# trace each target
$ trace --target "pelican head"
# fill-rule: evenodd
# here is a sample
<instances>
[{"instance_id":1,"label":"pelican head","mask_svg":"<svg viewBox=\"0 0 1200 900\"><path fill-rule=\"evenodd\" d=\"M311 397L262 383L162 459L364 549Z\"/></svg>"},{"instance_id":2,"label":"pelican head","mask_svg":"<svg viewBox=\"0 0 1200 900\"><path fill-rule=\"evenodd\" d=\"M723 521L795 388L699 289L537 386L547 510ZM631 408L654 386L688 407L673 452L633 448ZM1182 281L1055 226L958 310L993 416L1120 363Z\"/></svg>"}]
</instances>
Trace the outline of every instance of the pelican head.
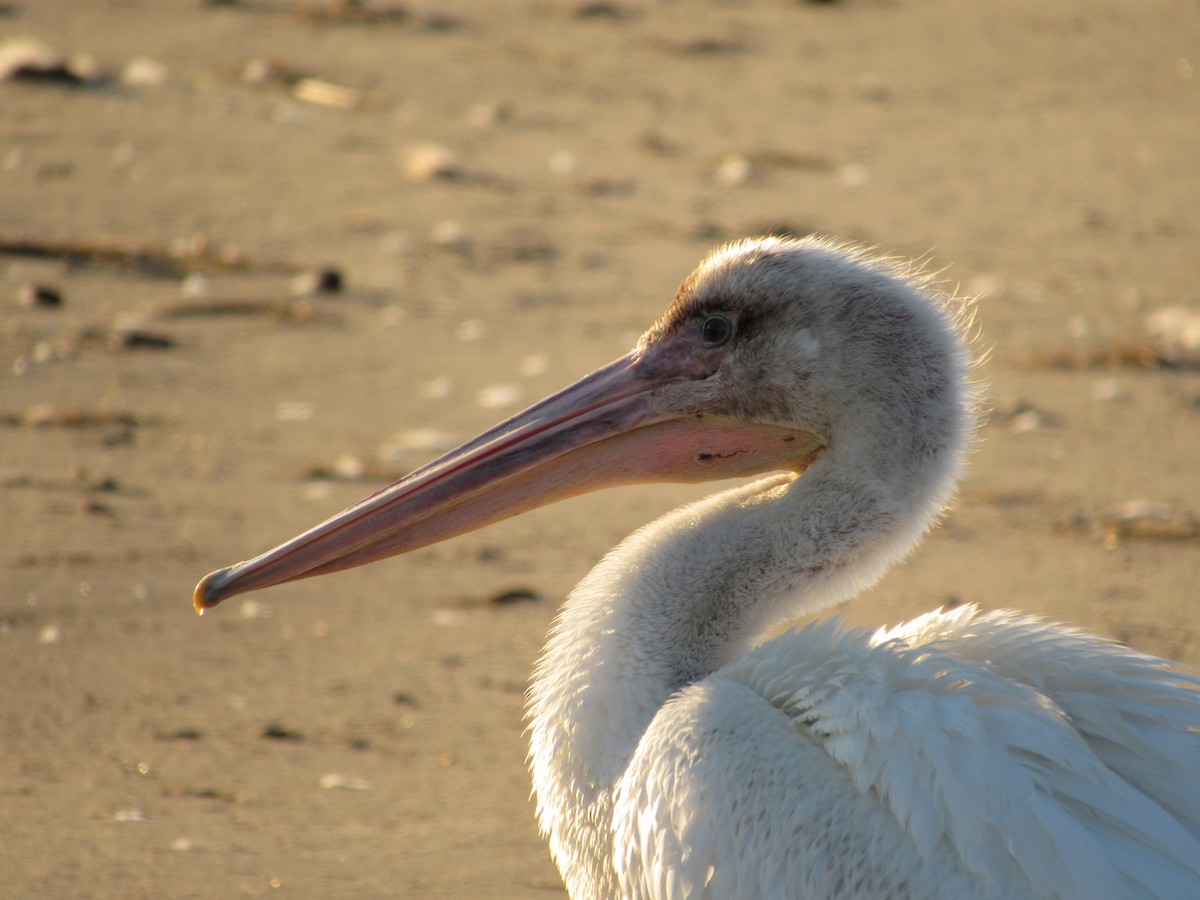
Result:
<instances>
[{"instance_id":1,"label":"pelican head","mask_svg":"<svg viewBox=\"0 0 1200 900\"><path fill-rule=\"evenodd\" d=\"M421 547L563 498L610 485L651 481L707 481L775 471L803 472L820 457L845 447L868 453L863 466L909 466L932 453L943 457L935 487L956 472L969 417L959 396L967 361L951 317L900 269L824 241L765 238L738 242L716 250L684 281L668 310L627 354L299 536L259 556L206 576L195 589L194 604L201 612L238 593L349 568Z\"/></svg>"}]
</instances>

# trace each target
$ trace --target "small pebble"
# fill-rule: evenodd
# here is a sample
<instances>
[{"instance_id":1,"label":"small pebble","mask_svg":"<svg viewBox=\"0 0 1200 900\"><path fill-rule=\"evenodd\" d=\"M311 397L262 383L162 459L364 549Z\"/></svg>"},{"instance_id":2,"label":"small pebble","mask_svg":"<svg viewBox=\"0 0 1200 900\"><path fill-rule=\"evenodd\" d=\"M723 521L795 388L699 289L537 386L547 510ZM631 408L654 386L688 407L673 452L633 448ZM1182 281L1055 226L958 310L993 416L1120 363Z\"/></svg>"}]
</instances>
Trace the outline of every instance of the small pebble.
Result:
<instances>
[{"instance_id":1,"label":"small pebble","mask_svg":"<svg viewBox=\"0 0 1200 900\"><path fill-rule=\"evenodd\" d=\"M203 274L199 273L191 273L183 279L180 286L181 290L181 295L187 298L199 298L208 296L211 290L211 282L209 278Z\"/></svg>"},{"instance_id":2,"label":"small pebble","mask_svg":"<svg viewBox=\"0 0 1200 900\"><path fill-rule=\"evenodd\" d=\"M1105 378L1095 383L1093 387L1093 395L1097 400L1104 401L1114 401L1122 398L1124 393L1118 380L1114 378Z\"/></svg>"},{"instance_id":3,"label":"small pebble","mask_svg":"<svg viewBox=\"0 0 1200 900\"><path fill-rule=\"evenodd\" d=\"M297 296L308 296L319 294L340 293L344 288L344 280L341 271L332 267L321 269L303 273L293 278L290 285L291 293Z\"/></svg>"},{"instance_id":4,"label":"small pebble","mask_svg":"<svg viewBox=\"0 0 1200 900\"><path fill-rule=\"evenodd\" d=\"M328 481L318 480L309 483L305 485L302 492L302 496L309 501L324 501L332 494L332 490Z\"/></svg>"},{"instance_id":5,"label":"small pebble","mask_svg":"<svg viewBox=\"0 0 1200 900\"><path fill-rule=\"evenodd\" d=\"M354 454L346 453L338 457L334 462L332 469L337 478L344 480L359 480L365 477L367 467L362 458Z\"/></svg>"},{"instance_id":6,"label":"small pebble","mask_svg":"<svg viewBox=\"0 0 1200 900\"><path fill-rule=\"evenodd\" d=\"M425 182L437 180L453 180L461 178L465 175L465 171L454 152L443 145L430 143L409 147L403 156L402 167L407 178L414 182Z\"/></svg>"},{"instance_id":7,"label":"small pebble","mask_svg":"<svg viewBox=\"0 0 1200 900\"><path fill-rule=\"evenodd\" d=\"M141 56L132 59L123 67L120 78L123 84L134 86L157 86L163 84L167 79L168 70L166 65L160 61L149 57Z\"/></svg>"},{"instance_id":8,"label":"small pebble","mask_svg":"<svg viewBox=\"0 0 1200 900\"><path fill-rule=\"evenodd\" d=\"M467 114L467 121L474 127L482 129L490 128L512 119L512 109L505 103L481 103L471 108Z\"/></svg>"},{"instance_id":9,"label":"small pebble","mask_svg":"<svg viewBox=\"0 0 1200 900\"><path fill-rule=\"evenodd\" d=\"M169 336L161 333L138 330L126 330L113 335L110 340L110 348L114 350L141 350L145 349L158 350L173 349L176 345L176 341Z\"/></svg>"},{"instance_id":10,"label":"small pebble","mask_svg":"<svg viewBox=\"0 0 1200 900\"><path fill-rule=\"evenodd\" d=\"M283 741L298 742L304 739L302 734L296 731L287 728L277 723L270 723L264 729L261 735L264 738Z\"/></svg>"},{"instance_id":11,"label":"small pebble","mask_svg":"<svg viewBox=\"0 0 1200 900\"><path fill-rule=\"evenodd\" d=\"M1133 499L1121 504L1115 511L1115 518L1123 520L1152 519L1163 521L1169 521L1180 517L1180 513L1176 508L1159 502L1147 499Z\"/></svg>"},{"instance_id":12,"label":"small pebble","mask_svg":"<svg viewBox=\"0 0 1200 900\"><path fill-rule=\"evenodd\" d=\"M600 0L588 0L577 5L572 12L573 17L580 19L604 19L617 20L633 18L636 14L632 9L624 5Z\"/></svg>"},{"instance_id":13,"label":"small pebble","mask_svg":"<svg viewBox=\"0 0 1200 900\"><path fill-rule=\"evenodd\" d=\"M271 607L263 602L255 600L244 600L241 605L239 611L242 618L251 619L267 619L271 617Z\"/></svg>"},{"instance_id":14,"label":"small pebble","mask_svg":"<svg viewBox=\"0 0 1200 900\"><path fill-rule=\"evenodd\" d=\"M451 628L460 627L465 623L466 619L465 615L460 611L447 609L438 609L433 612L432 617L432 621L436 626Z\"/></svg>"},{"instance_id":15,"label":"small pebble","mask_svg":"<svg viewBox=\"0 0 1200 900\"><path fill-rule=\"evenodd\" d=\"M97 62L90 56L83 54L68 58L38 41L20 38L7 41L0 46L0 82L9 80L54 83L75 87L83 87L100 81L102 77Z\"/></svg>"},{"instance_id":16,"label":"small pebble","mask_svg":"<svg viewBox=\"0 0 1200 900\"><path fill-rule=\"evenodd\" d=\"M440 376L420 385L419 392L422 397L429 399L446 399L451 395L453 388L451 380L444 376Z\"/></svg>"},{"instance_id":17,"label":"small pebble","mask_svg":"<svg viewBox=\"0 0 1200 900\"><path fill-rule=\"evenodd\" d=\"M1061 425L1061 419L1054 414L1038 408L1025 401L1018 401L996 410L995 421L1005 423L1014 433L1023 434L1036 432Z\"/></svg>"},{"instance_id":18,"label":"small pebble","mask_svg":"<svg viewBox=\"0 0 1200 900\"><path fill-rule=\"evenodd\" d=\"M372 783L364 779L351 777L336 773L329 773L319 778L319 786L324 789L340 789L354 791L369 791L373 789Z\"/></svg>"},{"instance_id":19,"label":"small pebble","mask_svg":"<svg viewBox=\"0 0 1200 900\"><path fill-rule=\"evenodd\" d=\"M1193 309L1182 307L1165 307L1145 316L1145 326L1150 335L1170 347L1188 350L1200 350L1200 309Z\"/></svg>"},{"instance_id":20,"label":"small pebble","mask_svg":"<svg viewBox=\"0 0 1200 900\"><path fill-rule=\"evenodd\" d=\"M26 307L58 308L63 306L63 297L61 291L53 286L42 284L25 284L18 289L17 298L19 304Z\"/></svg>"},{"instance_id":21,"label":"small pebble","mask_svg":"<svg viewBox=\"0 0 1200 900\"><path fill-rule=\"evenodd\" d=\"M576 170L577 166L577 158L573 152L566 150L559 150L551 155L548 161L548 165L551 172L557 175L565 176L573 174Z\"/></svg>"},{"instance_id":22,"label":"small pebble","mask_svg":"<svg viewBox=\"0 0 1200 900\"><path fill-rule=\"evenodd\" d=\"M489 602L494 605L510 605L518 603L539 601L541 598L540 594L531 588L521 587L506 590L491 597Z\"/></svg>"},{"instance_id":23,"label":"small pebble","mask_svg":"<svg viewBox=\"0 0 1200 900\"><path fill-rule=\"evenodd\" d=\"M867 167L859 164L849 163L838 168L835 173L835 179L840 186L850 188L862 187L870 181L871 173Z\"/></svg>"},{"instance_id":24,"label":"small pebble","mask_svg":"<svg viewBox=\"0 0 1200 900\"><path fill-rule=\"evenodd\" d=\"M470 252L472 248L472 242L466 230L460 223L450 220L445 220L436 225L431 234L432 241L437 245L446 249L465 254Z\"/></svg>"},{"instance_id":25,"label":"small pebble","mask_svg":"<svg viewBox=\"0 0 1200 900\"><path fill-rule=\"evenodd\" d=\"M240 72L240 78L243 83L258 86L281 84L286 85L295 83L302 77L298 71L290 66L277 60L265 58L253 58L246 61Z\"/></svg>"},{"instance_id":26,"label":"small pebble","mask_svg":"<svg viewBox=\"0 0 1200 900\"><path fill-rule=\"evenodd\" d=\"M378 453L379 458L385 461L397 461L414 452L442 451L453 447L456 442L451 434L431 428L419 428L400 433L379 448Z\"/></svg>"},{"instance_id":27,"label":"small pebble","mask_svg":"<svg viewBox=\"0 0 1200 900\"><path fill-rule=\"evenodd\" d=\"M362 92L356 89L311 77L306 77L298 80L292 88L292 95L298 100L317 105L343 109L350 109L359 105L363 98Z\"/></svg>"},{"instance_id":28,"label":"small pebble","mask_svg":"<svg viewBox=\"0 0 1200 900\"><path fill-rule=\"evenodd\" d=\"M753 177L754 169L752 162L744 154L736 153L725 157L718 165L715 174L715 179L720 186L727 187L735 187L745 184Z\"/></svg>"},{"instance_id":29,"label":"small pebble","mask_svg":"<svg viewBox=\"0 0 1200 900\"><path fill-rule=\"evenodd\" d=\"M512 384L496 384L487 387L480 391L477 398L477 402L480 407L492 409L508 407L518 404L523 396L523 392L520 386Z\"/></svg>"},{"instance_id":30,"label":"small pebble","mask_svg":"<svg viewBox=\"0 0 1200 900\"><path fill-rule=\"evenodd\" d=\"M966 283L965 289L968 296L978 298L996 297L1001 294L1005 286L1001 278L993 274L983 273L971 277Z\"/></svg>"},{"instance_id":31,"label":"small pebble","mask_svg":"<svg viewBox=\"0 0 1200 900\"><path fill-rule=\"evenodd\" d=\"M1042 430L1046 424L1042 415L1037 410L1030 408L1014 414L1009 422L1011 430L1018 434L1030 433Z\"/></svg>"},{"instance_id":32,"label":"small pebble","mask_svg":"<svg viewBox=\"0 0 1200 900\"><path fill-rule=\"evenodd\" d=\"M523 359L520 364L520 371L522 375L529 377L533 377L545 374L549 366L549 359L543 354L533 354Z\"/></svg>"},{"instance_id":33,"label":"small pebble","mask_svg":"<svg viewBox=\"0 0 1200 900\"><path fill-rule=\"evenodd\" d=\"M94 498L87 498L82 505L82 510L85 514L114 516L116 512L112 506L99 501Z\"/></svg>"},{"instance_id":34,"label":"small pebble","mask_svg":"<svg viewBox=\"0 0 1200 900\"><path fill-rule=\"evenodd\" d=\"M369 468L362 458L354 454L347 453L340 456L331 463L319 463L307 469L304 477L310 480L319 482L336 481L358 481L366 477Z\"/></svg>"},{"instance_id":35,"label":"small pebble","mask_svg":"<svg viewBox=\"0 0 1200 900\"><path fill-rule=\"evenodd\" d=\"M204 735L202 731L196 728L187 727L183 727L174 730L157 734L156 737L161 740L172 741L197 741L202 739Z\"/></svg>"}]
</instances>

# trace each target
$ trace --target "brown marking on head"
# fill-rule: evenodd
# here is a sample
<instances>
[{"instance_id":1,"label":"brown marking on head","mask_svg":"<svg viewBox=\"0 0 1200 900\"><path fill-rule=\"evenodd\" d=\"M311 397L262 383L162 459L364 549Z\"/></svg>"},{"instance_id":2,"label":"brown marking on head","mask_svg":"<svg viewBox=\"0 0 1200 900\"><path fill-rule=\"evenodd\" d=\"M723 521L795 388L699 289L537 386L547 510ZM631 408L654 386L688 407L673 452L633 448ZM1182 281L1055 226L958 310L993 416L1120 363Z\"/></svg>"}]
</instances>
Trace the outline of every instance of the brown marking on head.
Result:
<instances>
[{"instance_id":1,"label":"brown marking on head","mask_svg":"<svg viewBox=\"0 0 1200 900\"><path fill-rule=\"evenodd\" d=\"M705 289L711 284L719 282L737 266L748 266L771 258L777 246L783 242L777 239L750 239L724 245L712 251L696 269L683 279L671 304L664 313L642 337L640 344L645 346L663 337L684 322L703 315L720 297L717 293Z\"/></svg>"}]
</instances>

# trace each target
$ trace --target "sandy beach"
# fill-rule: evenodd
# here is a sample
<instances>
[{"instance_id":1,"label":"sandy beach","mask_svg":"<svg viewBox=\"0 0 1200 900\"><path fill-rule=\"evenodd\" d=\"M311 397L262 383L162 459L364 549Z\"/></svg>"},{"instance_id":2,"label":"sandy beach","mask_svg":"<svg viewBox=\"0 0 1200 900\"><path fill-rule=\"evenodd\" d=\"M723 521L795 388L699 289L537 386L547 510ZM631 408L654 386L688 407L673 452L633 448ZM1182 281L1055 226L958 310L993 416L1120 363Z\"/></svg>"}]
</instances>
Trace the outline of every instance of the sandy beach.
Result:
<instances>
[{"instance_id":1,"label":"sandy beach","mask_svg":"<svg viewBox=\"0 0 1200 900\"><path fill-rule=\"evenodd\" d=\"M842 612L855 624L889 624L949 602L1014 608L1079 625L1152 653L1200 665L1200 165L1200 16L1185 0L968 3L889 0L706 2L211 0L11 0L0 5L0 356L0 897L565 897L532 815L522 722L523 692L557 604L598 558L631 530L710 487L636 487L589 495L376 566L241 597L197 619L190 594L200 576L275 545L629 348L709 248L747 234L823 233L924 262L948 292L977 297L978 373L987 414L955 507L914 557Z\"/></svg>"}]
</instances>

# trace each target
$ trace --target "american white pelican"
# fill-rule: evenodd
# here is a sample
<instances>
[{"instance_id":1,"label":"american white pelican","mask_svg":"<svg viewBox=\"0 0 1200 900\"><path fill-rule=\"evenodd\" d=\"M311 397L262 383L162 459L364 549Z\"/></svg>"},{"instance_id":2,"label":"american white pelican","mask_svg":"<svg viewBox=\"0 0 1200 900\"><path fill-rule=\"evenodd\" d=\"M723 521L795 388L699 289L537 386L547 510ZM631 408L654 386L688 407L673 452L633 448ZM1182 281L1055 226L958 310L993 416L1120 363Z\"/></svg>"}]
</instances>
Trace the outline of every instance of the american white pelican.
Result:
<instances>
[{"instance_id":1,"label":"american white pelican","mask_svg":"<svg viewBox=\"0 0 1200 900\"><path fill-rule=\"evenodd\" d=\"M604 559L567 599L537 667L529 697L530 757L540 823L570 893L574 898L1198 898L1200 883L1200 681L1170 664L1080 632L1007 612L939 611L875 634L827 621L757 644L779 622L845 600L873 582L913 548L950 499L974 425L967 354L956 318L918 276L827 242L762 239L719 248L684 281L672 305L630 353L284 545L203 579L194 596L199 611L240 592L356 566L431 543L554 500L609 484L651 480L700 480L783 472L687 506L638 531Z\"/></svg>"}]
</instances>

